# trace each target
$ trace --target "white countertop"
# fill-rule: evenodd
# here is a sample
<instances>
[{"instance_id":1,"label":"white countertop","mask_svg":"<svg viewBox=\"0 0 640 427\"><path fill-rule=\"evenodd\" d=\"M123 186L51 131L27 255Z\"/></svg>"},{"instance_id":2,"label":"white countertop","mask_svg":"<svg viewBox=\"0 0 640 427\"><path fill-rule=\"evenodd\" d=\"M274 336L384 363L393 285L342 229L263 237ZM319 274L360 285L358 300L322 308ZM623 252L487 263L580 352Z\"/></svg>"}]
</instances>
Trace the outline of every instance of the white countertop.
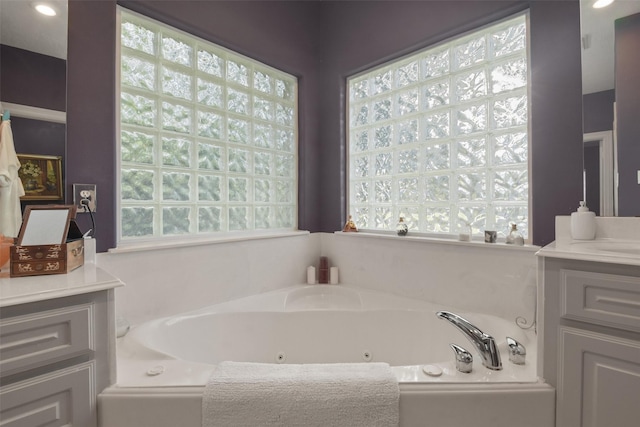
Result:
<instances>
[{"instance_id":1,"label":"white countertop","mask_svg":"<svg viewBox=\"0 0 640 427\"><path fill-rule=\"evenodd\" d=\"M608 239L605 238L588 241L556 241L540 249L536 254L537 256L553 258L559 258L576 260L640 266L640 241L616 239Z\"/></svg>"},{"instance_id":2,"label":"white countertop","mask_svg":"<svg viewBox=\"0 0 640 427\"><path fill-rule=\"evenodd\" d=\"M70 273L64 274L46 275L15 278L0 278L0 307L3 307L86 293L119 287L125 285L121 281L92 263L86 263Z\"/></svg>"}]
</instances>

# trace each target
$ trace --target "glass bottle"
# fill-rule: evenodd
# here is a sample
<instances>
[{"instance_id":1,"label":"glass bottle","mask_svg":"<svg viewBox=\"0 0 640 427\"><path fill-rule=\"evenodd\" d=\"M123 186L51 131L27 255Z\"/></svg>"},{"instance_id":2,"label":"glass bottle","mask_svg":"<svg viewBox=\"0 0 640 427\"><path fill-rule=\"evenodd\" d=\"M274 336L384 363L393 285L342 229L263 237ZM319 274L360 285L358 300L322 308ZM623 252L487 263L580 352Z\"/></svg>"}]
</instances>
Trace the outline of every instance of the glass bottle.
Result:
<instances>
[{"instance_id":1,"label":"glass bottle","mask_svg":"<svg viewBox=\"0 0 640 427\"><path fill-rule=\"evenodd\" d=\"M398 236L403 236L407 235L408 231L408 227L406 223L404 222L404 218L401 216L398 223L396 227L396 231Z\"/></svg>"},{"instance_id":2,"label":"glass bottle","mask_svg":"<svg viewBox=\"0 0 640 427\"><path fill-rule=\"evenodd\" d=\"M518 230L517 228L517 224L513 223L511 225L511 229L509 234L506 238L506 243L509 244L520 245L520 246L524 245L524 239L522 235Z\"/></svg>"}]
</instances>

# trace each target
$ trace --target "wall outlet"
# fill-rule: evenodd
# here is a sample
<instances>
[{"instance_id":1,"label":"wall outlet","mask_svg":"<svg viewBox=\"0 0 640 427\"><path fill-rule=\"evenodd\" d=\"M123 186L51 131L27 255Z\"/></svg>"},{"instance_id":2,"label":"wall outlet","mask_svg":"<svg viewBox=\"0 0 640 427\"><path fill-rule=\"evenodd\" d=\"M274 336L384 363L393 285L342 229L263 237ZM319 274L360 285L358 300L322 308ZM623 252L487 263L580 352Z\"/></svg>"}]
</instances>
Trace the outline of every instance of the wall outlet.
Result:
<instances>
[{"instance_id":1,"label":"wall outlet","mask_svg":"<svg viewBox=\"0 0 640 427\"><path fill-rule=\"evenodd\" d=\"M96 212L97 205L96 194L96 184L73 184L73 202L76 207L77 205L77 212L90 212L87 208L87 204L83 203L84 200L88 203L88 207L92 212Z\"/></svg>"}]
</instances>

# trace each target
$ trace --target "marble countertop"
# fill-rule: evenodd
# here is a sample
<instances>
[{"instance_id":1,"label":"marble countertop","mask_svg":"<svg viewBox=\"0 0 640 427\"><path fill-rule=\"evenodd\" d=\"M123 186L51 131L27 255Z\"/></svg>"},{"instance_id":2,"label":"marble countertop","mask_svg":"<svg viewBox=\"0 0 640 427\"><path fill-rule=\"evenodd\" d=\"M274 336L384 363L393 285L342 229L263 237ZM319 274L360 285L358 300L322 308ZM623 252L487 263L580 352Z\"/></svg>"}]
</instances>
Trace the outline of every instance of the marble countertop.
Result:
<instances>
[{"instance_id":1,"label":"marble countertop","mask_svg":"<svg viewBox=\"0 0 640 427\"><path fill-rule=\"evenodd\" d=\"M537 256L555 258L560 258L587 261L640 266L640 241L619 239L602 238L589 241L570 240L566 241L556 241L544 247L536 253Z\"/></svg>"},{"instance_id":2,"label":"marble countertop","mask_svg":"<svg viewBox=\"0 0 640 427\"><path fill-rule=\"evenodd\" d=\"M92 263L87 263L83 266L67 274L46 275L15 278L0 278L0 308L14 305L39 301L109 289L123 286L124 283Z\"/></svg>"}]
</instances>

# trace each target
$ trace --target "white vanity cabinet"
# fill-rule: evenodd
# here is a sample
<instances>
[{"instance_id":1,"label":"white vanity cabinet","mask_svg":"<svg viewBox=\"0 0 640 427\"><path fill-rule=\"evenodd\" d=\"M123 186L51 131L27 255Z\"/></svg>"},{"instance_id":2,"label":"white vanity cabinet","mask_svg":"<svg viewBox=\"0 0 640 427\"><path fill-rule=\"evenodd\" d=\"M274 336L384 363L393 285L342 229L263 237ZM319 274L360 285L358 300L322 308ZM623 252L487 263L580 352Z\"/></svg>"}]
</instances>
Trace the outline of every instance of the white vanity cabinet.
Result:
<instances>
[{"instance_id":1,"label":"white vanity cabinet","mask_svg":"<svg viewBox=\"0 0 640 427\"><path fill-rule=\"evenodd\" d=\"M556 422L557 427L600 427L605 426L636 427L640 418L640 258L626 262L626 258L608 262L596 261L592 255L582 258L576 254L564 258L552 249L539 251L539 290L542 303L539 312L543 353L541 370L543 378L557 389Z\"/></svg>"},{"instance_id":2,"label":"white vanity cabinet","mask_svg":"<svg viewBox=\"0 0 640 427\"><path fill-rule=\"evenodd\" d=\"M115 382L115 347L114 288L123 284L118 280L90 264L66 275L25 277L0 280L0 425L10 427L32 427L45 425L89 427L97 427L96 399L99 392Z\"/></svg>"}]
</instances>

